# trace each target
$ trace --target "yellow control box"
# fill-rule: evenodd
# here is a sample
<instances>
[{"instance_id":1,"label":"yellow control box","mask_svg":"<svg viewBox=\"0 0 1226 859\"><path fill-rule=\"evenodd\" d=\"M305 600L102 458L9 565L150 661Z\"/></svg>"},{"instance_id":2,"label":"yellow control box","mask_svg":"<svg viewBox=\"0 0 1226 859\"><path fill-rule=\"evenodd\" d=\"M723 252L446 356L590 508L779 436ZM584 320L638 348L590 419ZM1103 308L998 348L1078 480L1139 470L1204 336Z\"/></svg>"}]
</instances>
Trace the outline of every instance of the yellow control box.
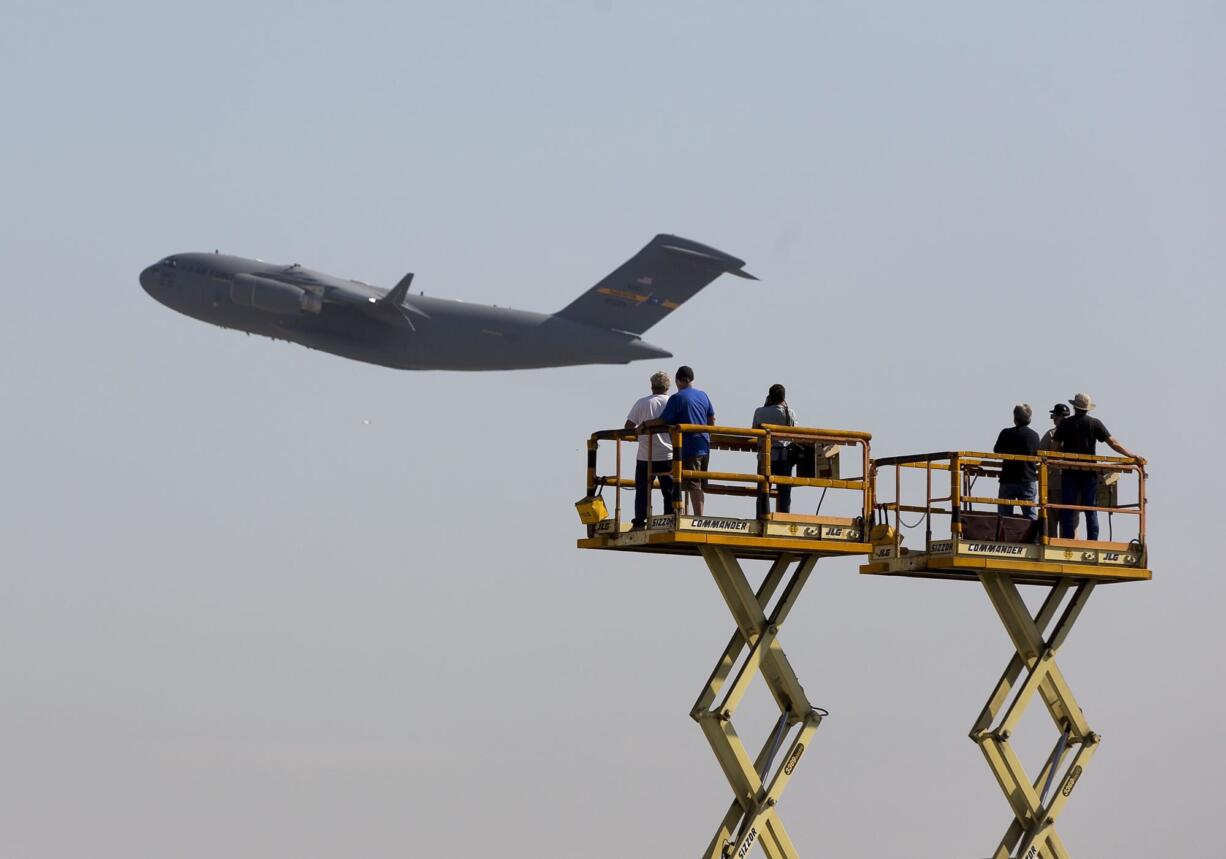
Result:
<instances>
[{"instance_id":1,"label":"yellow control box","mask_svg":"<svg viewBox=\"0 0 1226 859\"><path fill-rule=\"evenodd\" d=\"M575 503L581 522L586 525L593 525L607 518L608 514L606 504L600 496L592 496L588 495Z\"/></svg>"}]
</instances>

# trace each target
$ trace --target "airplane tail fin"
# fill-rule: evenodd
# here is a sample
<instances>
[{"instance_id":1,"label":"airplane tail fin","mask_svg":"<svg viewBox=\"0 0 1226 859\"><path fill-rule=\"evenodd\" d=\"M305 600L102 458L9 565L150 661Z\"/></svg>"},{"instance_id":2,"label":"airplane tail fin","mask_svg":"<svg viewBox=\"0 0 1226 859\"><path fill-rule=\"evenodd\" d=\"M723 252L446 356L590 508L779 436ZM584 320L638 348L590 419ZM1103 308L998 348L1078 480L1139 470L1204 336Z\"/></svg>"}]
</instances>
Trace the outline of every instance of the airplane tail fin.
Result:
<instances>
[{"instance_id":1,"label":"airplane tail fin","mask_svg":"<svg viewBox=\"0 0 1226 859\"><path fill-rule=\"evenodd\" d=\"M672 235L659 234L631 258L555 315L576 322L638 334L642 334L722 274L726 273L752 280L758 279L744 270L744 261L711 247Z\"/></svg>"}]
</instances>

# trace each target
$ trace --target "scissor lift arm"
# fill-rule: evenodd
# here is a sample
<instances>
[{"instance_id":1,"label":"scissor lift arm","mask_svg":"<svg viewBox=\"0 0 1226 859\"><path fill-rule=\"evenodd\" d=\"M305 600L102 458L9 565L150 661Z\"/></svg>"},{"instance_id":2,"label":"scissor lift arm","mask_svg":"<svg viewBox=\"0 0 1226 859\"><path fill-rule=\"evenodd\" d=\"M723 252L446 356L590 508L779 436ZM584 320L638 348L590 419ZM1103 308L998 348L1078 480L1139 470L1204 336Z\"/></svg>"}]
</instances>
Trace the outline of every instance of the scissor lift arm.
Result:
<instances>
[{"instance_id":1,"label":"scissor lift arm","mask_svg":"<svg viewBox=\"0 0 1226 859\"><path fill-rule=\"evenodd\" d=\"M725 547L704 547L701 553L733 617L737 627L690 713L703 731L733 791L734 798L704 855L704 859L746 856L756 842L770 859L797 859L798 855L775 808L825 712L811 705L779 642L779 631L818 561L818 555L798 556L782 554L774 561L756 593L751 587L734 554ZM779 721L752 761L731 720L754 676L760 672L780 710ZM768 616L766 608L786 576L788 583ZM777 758L785 737L799 726L782 759ZM749 650L735 677L729 675L743 652Z\"/></svg>"}]
</instances>

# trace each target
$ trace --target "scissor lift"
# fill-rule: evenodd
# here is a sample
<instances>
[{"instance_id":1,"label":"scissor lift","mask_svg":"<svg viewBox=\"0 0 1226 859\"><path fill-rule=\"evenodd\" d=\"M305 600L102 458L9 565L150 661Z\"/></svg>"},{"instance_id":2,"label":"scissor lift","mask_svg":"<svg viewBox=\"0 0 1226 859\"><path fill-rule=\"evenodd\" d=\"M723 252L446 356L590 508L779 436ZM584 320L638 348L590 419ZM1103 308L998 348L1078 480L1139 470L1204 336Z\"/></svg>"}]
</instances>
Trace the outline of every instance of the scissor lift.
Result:
<instances>
[{"instance_id":1,"label":"scissor lift","mask_svg":"<svg viewBox=\"0 0 1226 859\"><path fill-rule=\"evenodd\" d=\"M587 498L595 498L605 486L615 490L614 514L589 523L587 537L577 542L582 549L698 555L705 561L737 626L690 712L706 737L735 796L703 855L704 859L744 858L757 843L770 859L797 859L797 852L779 816L777 805L825 713L810 702L783 650L778 633L821 557L868 554L865 525L873 511L868 433L772 426L759 429L681 425L669 428L678 456L683 432L709 431L716 460L734 453L755 455L757 468L751 472L683 470L680 458L673 459L672 476L679 488L684 480L706 478L706 494L756 497L785 485L857 492L855 515L846 517L769 513L760 518L686 515L686 501L678 491L674 509L657 516L648 511L646 528L632 530L621 514L623 489L634 487L634 480L621 477L624 444L635 441L634 433L613 430L592 434L588 445ZM862 469L858 477L843 479L816 467L812 478L775 475L769 470L772 441L781 439L812 445L826 465L837 460L839 450L857 449ZM773 730L752 759L731 721L753 678L760 672L781 713ZM606 477L597 473L598 449L601 441L615 444L616 473ZM769 571L755 590L740 563L747 559L769 560Z\"/></svg>"},{"instance_id":2,"label":"scissor lift","mask_svg":"<svg viewBox=\"0 0 1226 859\"><path fill-rule=\"evenodd\" d=\"M1010 637L1015 651L969 734L985 757L1013 812L1013 820L991 859L1069 859L1055 825L1100 743L1100 736L1091 729L1055 658L1094 589L1101 584L1150 580L1145 541L1145 471L1135 460L1114 457L1043 453L1036 457L968 452L947 452L877 459L874 465L879 498L893 482L893 501L878 502L871 560L860 568L863 574L980 582ZM1115 494L1092 507L1056 503L1057 491L1049 491L1053 470L1089 469L1109 478L1136 476L1137 501L1120 505ZM1048 521L1061 511L1095 511L1136 517L1135 538L1126 542L1066 539L1049 536ZM1036 778L1031 779L1010 742L1023 714L1037 693L1060 734ZM1039 474L1037 501L1019 502L973 494L976 480L997 478L1005 460L1036 462ZM1036 509L1037 523L1029 527L1021 518L975 508L1003 503ZM924 526L922 546L903 546L904 514L920 514L913 527ZM1019 584L1049 589L1037 612L1032 614L1020 595ZM940 524L949 521L948 534Z\"/></svg>"}]
</instances>

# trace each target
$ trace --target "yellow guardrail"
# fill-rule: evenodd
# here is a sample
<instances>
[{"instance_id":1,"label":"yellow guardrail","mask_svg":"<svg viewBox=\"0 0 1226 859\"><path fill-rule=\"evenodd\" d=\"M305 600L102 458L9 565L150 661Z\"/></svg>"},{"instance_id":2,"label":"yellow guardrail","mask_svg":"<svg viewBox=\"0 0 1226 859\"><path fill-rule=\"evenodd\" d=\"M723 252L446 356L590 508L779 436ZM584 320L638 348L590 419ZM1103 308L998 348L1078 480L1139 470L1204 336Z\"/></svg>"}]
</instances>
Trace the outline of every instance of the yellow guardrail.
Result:
<instances>
[{"instance_id":1,"label":"yellow guardrail","mask_svg":"<svg viewBox=\"0 0 1226 859\"><path fill-rule=\"evenodd\" d=\"M1039 541L1044 544L1051 543L1047 524L1062 511L1119 513L1138 516L1138 540L1144 545L1146 530L1146 471L1137 459L1126 457L1074 454L1042 450L1035 456L969 451L946 451L875 459L872 465L874 496L880 497L880 475L883 468L894 467L894 497L892 501L878 501L874 506L881 515L878 523L888 525L891 512L895 523L890 538L897 546L901 543L901 513L923 513L927 540L932 541L932 516L950 516L952 536L962 536L962 513L973 513L975 504L1002 505L1036 508ZM1051 473L1065 470L1093 471L1105 474L1136 475L1138 499L1135 503L1103 505L1078 505L1052 500ZM973 495L974 480L980 477L998 478L1003 464L1010 461L1035 463L1038 475L1035 501ZM920 505L918 497L904 504L902 475L904 468L926 471L924 502ZM933 472L947 472L948 495L935 495Z\"/></svg>"},{"instance_id":2,"label":"yellow guardrail","mask_svg":"<svg viewBox=\"0 0 1226 859\"><path fill-rule=\"evenodd\" d=\"M701 480L706 493L757 497L781 486L806 486L861 492L860 510L864 522L869 522L873 508L872 462L870 452L871 434L867 432L792 426L766 425L758 429L715 425L677 424L655 427L640 438L633 430L613 429L593 432L588 441L586 483L588 498L595 498L605 486L615 490L614 517L620 527L623 489L635 489L634 477L623 477L623 445L630 443L647 443L649 461L655 433L669 433L672 442L671 476L678 487L673 508L665 513L684 514L686 502L680 489L685 480ZM770 456L773 443L780 441L809 443L814 445L859 448L861 471L860 476L851 478L799 477L772 474ZM755 455L756 466L753 471L703 471L684 468L681 454L684 434L709 433L711 449ZM615 471L611 474L598 474L598 448L602 442L615 444ZM649 493L648 516L652 515Z\"/></svg>"}]
</instances>

